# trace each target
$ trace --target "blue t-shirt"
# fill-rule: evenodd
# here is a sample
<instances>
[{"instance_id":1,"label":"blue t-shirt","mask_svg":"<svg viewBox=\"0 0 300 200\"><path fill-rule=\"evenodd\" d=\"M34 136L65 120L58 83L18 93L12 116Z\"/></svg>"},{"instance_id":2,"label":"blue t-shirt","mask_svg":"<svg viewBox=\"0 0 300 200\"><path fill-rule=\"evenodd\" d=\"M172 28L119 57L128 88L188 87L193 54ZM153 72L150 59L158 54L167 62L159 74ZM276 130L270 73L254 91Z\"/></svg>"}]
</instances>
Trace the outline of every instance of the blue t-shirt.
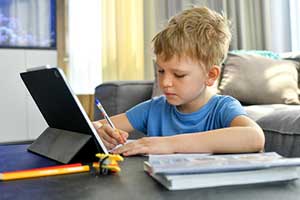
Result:
<instances>
[{"instance_id":1,"label":"blue t-shirt","mask_svg":"<svg viewBox=\"0 0 300 200\"><path fill-rule=\"evenodd\" d=\"M127 111L126 115L132 126L136 129L150 136L168 136L183 133L201 132L211 130L229 127L232 120L239 115L246 115L245 111L239 102L235 99L229 96L219 95L214 95L205 105L198 110L192 113L183 113L178 110L177 107L168 103L165 96L157 97L139 104Z\"/></svg>"}]
</instances>

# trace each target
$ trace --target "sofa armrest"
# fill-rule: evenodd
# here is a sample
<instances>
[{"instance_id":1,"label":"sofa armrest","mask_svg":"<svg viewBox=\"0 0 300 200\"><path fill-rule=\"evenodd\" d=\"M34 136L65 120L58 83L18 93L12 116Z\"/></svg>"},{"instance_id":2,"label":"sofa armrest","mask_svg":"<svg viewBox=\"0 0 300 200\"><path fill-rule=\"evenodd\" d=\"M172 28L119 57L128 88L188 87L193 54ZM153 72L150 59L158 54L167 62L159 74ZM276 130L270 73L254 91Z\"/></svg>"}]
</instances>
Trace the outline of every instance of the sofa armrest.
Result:
<instances>
[{"instance_id":1,"label":"sofa armrest","mask_svg":"<svg viewBox=\"0 0 300 200\"><path fill-rule=\"evenodd\" d=\"M100 100L108 115L111 116L124 112L135 105L146 100L150 99L152 94L153 81L113 81L104 83L103 83L96 87L95 92L95 98L98 98ZM94 120L98 120L103 118L99 110L94 105Z\"/></svg>"}]
</instances>

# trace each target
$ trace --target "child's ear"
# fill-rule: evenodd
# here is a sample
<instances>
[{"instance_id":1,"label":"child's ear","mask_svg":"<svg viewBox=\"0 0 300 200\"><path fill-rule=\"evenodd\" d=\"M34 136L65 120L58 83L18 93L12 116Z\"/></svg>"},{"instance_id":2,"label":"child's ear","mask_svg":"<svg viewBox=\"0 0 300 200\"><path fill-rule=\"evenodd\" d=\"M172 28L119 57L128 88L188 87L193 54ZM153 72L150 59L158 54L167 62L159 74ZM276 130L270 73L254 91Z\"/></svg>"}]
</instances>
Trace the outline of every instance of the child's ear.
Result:
<instances>
[{"instance_id":1,"label":"child's ear","mask_svg":"<svg viewBox=\"0 0 300 200\"><path fill-rule=\"evenodd\" d=\"M205 82L207 86L211 86L215 84L214 83L218 78L220 73L220 69L219 66L215 65L213 65L208 72L207 76L208 75L206 82Z\"/></svg>"}]
</instances>

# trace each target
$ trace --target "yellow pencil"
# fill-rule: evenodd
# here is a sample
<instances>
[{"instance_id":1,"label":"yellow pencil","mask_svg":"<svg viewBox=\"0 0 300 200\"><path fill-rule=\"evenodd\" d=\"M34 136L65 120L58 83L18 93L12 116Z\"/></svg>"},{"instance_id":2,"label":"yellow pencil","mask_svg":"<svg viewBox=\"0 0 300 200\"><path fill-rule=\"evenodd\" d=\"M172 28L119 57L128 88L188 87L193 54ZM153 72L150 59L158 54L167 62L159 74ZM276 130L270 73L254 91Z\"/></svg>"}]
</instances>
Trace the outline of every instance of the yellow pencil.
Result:
<instances>
[{"instance_id":1,"label":"yellow pencil","mask_svg":"<svg viewBox=\"0 0 300 200\"><path fill-rule=\"evenodd\" d=\"M20 171L12 172L7 172L0 174L0 180L4 181L11 180L21 179L37 177L50 176L65 174L79 173L84 172L88 172L90 169L89 165L84 165L82 166L78 166L62 168L51 169L31 170Z\"/></svg>"}]
</instances>

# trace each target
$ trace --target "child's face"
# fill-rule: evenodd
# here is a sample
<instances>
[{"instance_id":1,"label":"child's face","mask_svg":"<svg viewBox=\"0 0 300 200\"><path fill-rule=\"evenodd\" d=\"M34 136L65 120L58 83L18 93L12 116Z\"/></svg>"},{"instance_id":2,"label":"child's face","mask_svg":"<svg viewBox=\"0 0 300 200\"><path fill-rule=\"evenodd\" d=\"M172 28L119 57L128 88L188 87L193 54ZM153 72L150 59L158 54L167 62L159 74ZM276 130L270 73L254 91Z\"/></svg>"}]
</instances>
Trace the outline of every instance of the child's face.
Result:
<instances>
[{"instance_id":1,"label":"child's face","mask_svg":"<svg viewBox=\"0 0 300 200\"><path fill-rule=\"evenodd\" d=\"M180 61L177 56L173 56L170 60L164 61L161 56L157 56L158 77L159 85L167 100L170 104L183 107L186 106L190 108L194 106L195 107L203 105L203 98L207 80L208 78L208 74L200 64L186 56L182 56Z\"/></svg>"}]
</instances>

